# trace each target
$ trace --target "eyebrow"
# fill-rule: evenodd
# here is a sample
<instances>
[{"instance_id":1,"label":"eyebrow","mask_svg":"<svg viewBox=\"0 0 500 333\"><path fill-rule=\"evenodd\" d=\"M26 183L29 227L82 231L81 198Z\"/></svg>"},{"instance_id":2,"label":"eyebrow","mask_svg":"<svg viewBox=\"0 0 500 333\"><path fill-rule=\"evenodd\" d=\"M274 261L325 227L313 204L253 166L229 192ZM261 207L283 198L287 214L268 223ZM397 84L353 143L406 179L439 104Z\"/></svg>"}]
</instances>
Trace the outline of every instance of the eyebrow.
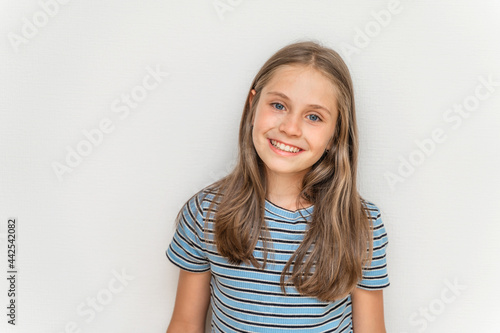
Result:
<instances>
[{"instance_id":1,"label":"eyebrow","mask_svg":"<svg viewBox=\"0 0 500 333\"><path fill-rule=\"evenodd\" d=\"M316 109L320 109L325 110L330 116L331 114L331 112L326 108L320 105L314 104L309 104L308 106L313 108ZM271 91L266 94L271 94L279 96L289 101L291 100L284 94L280 92Z\"/></svg>"}]
</instances>

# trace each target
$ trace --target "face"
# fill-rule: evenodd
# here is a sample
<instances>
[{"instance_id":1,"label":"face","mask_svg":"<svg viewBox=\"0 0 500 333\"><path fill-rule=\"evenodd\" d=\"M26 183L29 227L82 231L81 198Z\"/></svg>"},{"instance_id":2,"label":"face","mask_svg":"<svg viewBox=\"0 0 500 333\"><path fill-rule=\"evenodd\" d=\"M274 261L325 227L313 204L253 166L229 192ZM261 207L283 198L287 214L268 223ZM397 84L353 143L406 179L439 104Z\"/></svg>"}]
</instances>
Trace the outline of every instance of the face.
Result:
<instances>
[{"instance_id":1,"label":"face","mask_svg":"<svg viewBox=\"0 0 500 333\"><path fill-rule=\"evenodd\" d=\"M310 169L312 165L320 159L326 149L329 149L338 116L337 103L334 86L323 74L314 69L299 65L286 65L278 69L268 83L262 90L256 109L253 122L253 144L259 156L266 165L266 170L269 176L278 175L296 176L302 178ZM253 89L249 99L251 104L255 93Z\"/></svg>"}]
</instances>

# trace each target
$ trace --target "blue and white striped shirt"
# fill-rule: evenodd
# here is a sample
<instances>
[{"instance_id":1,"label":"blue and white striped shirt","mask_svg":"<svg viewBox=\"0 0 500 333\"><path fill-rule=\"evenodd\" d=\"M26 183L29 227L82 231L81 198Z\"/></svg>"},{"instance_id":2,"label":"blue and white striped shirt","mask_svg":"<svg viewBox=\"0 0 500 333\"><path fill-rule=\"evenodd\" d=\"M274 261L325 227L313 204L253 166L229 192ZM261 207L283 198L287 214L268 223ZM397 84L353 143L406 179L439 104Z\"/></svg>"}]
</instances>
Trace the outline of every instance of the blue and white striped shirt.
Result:
<instances>
[{"instance_id":1,"label":"blue and white striped shirt","mask_svg":"<svg viewBox=\"0 0 500 333\"><path fill-rule=\"evenodd\" d=\"M203 272L211 270L212 276L211 280L212 332L352 332L352 305L350 296L333 302L321 302L316 298L300 295L293 286L287 287L285 295L280 288L280 277L283 267L302 241L315 206L291 212L265 200L265 219L271 235L272 243L268 260L264 271L247 264L235 265L231 264L217 252L214 242L213 214L206 220L208 208L214 195L204 189L191 198L182 209L182 215L171 243L166 252L170 261L182 269L192 272ZM373 203L367 202L373 224L373 254L371 266L363 268L363 278L358 284L359 288L374 290L389 286L386 262L387 235L379 210ZM263 250L262 243L259 239L253 254L259 263L263 263Z\"/></svg>"}]
</instances>

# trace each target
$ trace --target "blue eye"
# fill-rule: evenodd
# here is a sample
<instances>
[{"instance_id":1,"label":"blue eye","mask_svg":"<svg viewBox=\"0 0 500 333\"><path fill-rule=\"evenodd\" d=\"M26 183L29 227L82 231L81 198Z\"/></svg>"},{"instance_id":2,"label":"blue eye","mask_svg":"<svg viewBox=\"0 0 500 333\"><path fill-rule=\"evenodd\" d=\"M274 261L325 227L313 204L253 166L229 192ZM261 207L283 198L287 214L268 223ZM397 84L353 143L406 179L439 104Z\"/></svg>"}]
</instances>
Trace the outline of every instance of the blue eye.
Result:
<instances>
[{"instance_id":1,"label":"blue eye","mask_svg":"<svg viewBox=\"0 0 500 333\"><path fill-rule=\"evenodd\" d=\"M314 122L317 122L322 120L319 118L320 117L314 114L309 115L307 116L311 118L308 118Z\"/></svg>"},{"instance_id":2,"label":"blue eye","mask_svg":"<svg viewBox=\"0 0 500 333\"><path fill-rule=\"evenodd\" d=\"M272 105L277 109L281 111L285 109L285 107L280 103L271 103L271 105Z\"/></svg>"}]
</instances>

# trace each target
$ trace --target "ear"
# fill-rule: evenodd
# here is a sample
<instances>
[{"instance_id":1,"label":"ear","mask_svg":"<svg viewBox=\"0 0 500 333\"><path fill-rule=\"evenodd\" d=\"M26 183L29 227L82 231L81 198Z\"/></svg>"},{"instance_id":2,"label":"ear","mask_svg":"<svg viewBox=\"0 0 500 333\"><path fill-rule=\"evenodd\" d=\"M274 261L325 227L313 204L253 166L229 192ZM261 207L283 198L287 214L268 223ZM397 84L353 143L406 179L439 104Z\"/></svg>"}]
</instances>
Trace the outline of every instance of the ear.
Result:
<instances>
[{"instance_id":1,"label":"ear","mask_svg":"<svg viewBox=\"0 0 500 333\"><path fill-rule=\"evenodd\" d=\"M248 97L249 98L249 102L250 106L252 106L252 102L254 97L255 97L256 92L255 89L251 89L251 90Z\"/></svg>"}]
</instances>

